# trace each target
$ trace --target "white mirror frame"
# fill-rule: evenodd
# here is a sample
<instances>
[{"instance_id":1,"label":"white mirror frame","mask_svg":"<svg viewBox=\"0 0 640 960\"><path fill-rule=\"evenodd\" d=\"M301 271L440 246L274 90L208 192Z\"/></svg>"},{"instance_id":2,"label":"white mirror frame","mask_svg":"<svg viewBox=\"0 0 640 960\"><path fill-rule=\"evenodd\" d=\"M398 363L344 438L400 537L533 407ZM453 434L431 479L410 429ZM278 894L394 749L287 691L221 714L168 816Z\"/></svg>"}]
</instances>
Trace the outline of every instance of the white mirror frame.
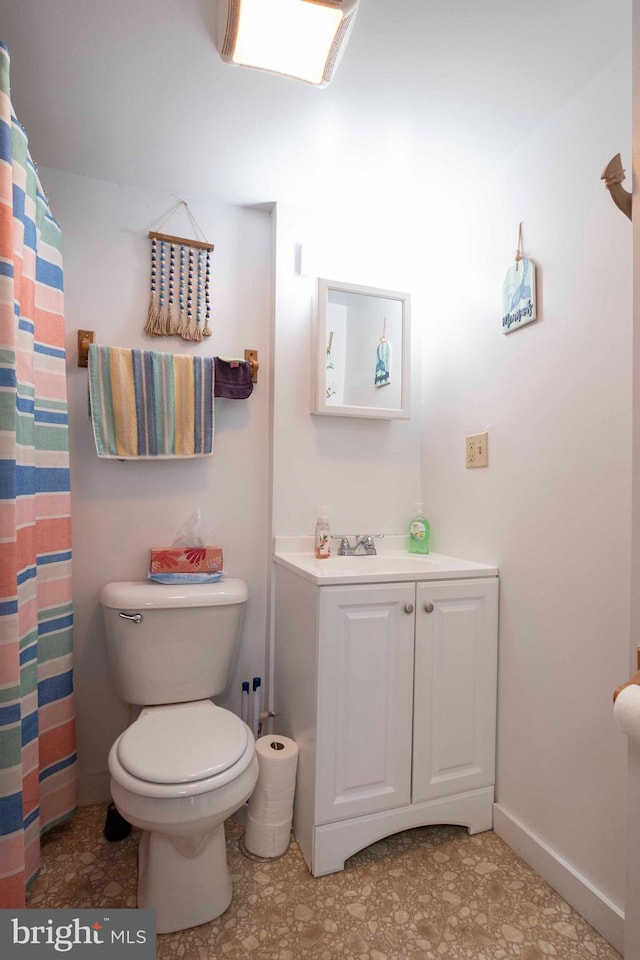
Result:
<instances>
[{"instance_id":1,"label":"white mirror frame","mask_svg":"<svg viewBox=\"0 0 640 960\"><path fill-rule=\"evenodd\" d=\"M410 295L407 293L347 283L319 278L317 288L317 327L315 339L315 349L313 399L312 412L317 415L385 419L410 419ZM400 301L402 305L402 347L399 351L397 346L392 362L395 368L400 367L401 388L399 406L394 407L346 405L331 404L326 401L326 374L327 346L329 334L328 319L328 304L330 291L336 291Z\"/></svg>"}]
</instances>

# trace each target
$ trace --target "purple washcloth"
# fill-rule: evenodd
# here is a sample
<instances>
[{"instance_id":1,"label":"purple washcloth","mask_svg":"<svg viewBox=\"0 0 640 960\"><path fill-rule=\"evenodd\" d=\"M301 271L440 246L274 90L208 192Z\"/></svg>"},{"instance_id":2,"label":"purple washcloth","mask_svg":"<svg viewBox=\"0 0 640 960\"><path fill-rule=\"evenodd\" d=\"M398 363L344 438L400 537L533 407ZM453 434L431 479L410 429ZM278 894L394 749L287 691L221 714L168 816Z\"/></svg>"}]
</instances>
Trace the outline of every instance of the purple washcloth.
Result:
<instances>
[{"instance_id":1,"label":"purple washcloth","mask_svg":"<svg viewBox=\"0 0 640 960\"><path fill-rule=\"evenodd\" d=\"M215 356L214 396L232 399L245 399L249 397L253 389L250 366L247 361L224 360Z\"/></svg>"}]
</instances>

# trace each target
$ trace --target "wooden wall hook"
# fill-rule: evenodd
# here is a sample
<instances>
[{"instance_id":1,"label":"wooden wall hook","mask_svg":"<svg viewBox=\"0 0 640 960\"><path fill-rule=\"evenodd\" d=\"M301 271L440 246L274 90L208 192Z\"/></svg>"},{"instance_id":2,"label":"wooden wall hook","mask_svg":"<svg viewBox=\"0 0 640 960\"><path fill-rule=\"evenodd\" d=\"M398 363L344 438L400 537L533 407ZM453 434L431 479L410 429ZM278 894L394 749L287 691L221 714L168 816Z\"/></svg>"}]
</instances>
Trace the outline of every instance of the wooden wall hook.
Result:
<instances>
[{"instance_id":1,"label":"wooden wall hook","mask_svg":"<svg viewBox=\"0 0 640 960\"><path fill-rule=\"evenodd\" d=\"M245 349L244 354L244 358L249 364L251 372L251 378L253 383L258 383L258 368L259 370L258 354L257 350Z\"/></svg>"},{"instance_id":2,"label":"wooden wall hook","mask_svg":"<svg viewBox=\"0 0 640 960\"><path fill-rule=\"evenodd\" d=\"M605 186L609 191L614 202L619 209L630 219L632 219L632 194L622 186L625 176L625 171L622 165L620 154L617 154L610 160L600 178L605 181Z\"/></svg>"},{"instance_id":3,"label":"wooden wall hook","mask_svg":"<svg viewBox=\"0 0 640 960\"><path fill-rule=\"evenodd\" d=\"M77 363L79 368L84 368L88 367L88 356L90 343L91 344L95 342L95 332L88 330L77 330L77 343L78 359Z\"/></svg>"}]
</instances>

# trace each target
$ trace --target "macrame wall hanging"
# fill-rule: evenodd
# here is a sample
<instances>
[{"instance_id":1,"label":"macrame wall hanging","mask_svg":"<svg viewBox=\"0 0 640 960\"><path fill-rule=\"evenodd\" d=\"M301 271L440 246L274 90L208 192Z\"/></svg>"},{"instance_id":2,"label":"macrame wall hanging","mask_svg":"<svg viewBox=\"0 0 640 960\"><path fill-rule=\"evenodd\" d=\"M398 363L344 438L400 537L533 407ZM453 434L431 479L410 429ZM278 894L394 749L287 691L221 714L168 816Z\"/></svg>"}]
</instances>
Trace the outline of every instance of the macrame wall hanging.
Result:
<instances>
[{"instance_id":1,"label":"macrame wall hanging","mask_svg":"<svg viewBox=\"0 0 640 960\"><path fill-rule=\"evenodd\" d=\"M147 322L143 332L151 336L165 336L176 335L185 340L200 341L211 335L210 323L210 279L211 257L214 247L205 238L186 201L180 199L157 227L162 227L177 210L183 206L201 240L186 239L151 230L148 235L151 241L151 264L150 301Z\"/></svg>"}]
</instances>

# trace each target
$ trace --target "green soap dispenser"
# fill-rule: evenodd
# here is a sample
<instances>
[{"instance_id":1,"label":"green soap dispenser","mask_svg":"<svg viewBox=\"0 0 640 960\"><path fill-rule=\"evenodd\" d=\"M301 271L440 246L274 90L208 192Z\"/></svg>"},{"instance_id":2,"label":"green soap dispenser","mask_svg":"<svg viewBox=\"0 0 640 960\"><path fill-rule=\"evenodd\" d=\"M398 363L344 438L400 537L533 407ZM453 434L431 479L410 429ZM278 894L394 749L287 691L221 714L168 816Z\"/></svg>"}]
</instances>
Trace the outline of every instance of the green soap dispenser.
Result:
<instances>
[{"instance_id":1,"label":"green soap dispenser","mask_svg":"<svg viewBox=\"0 0 640 960\"><path fill-rule=\"evenodd\" d=\"M422 503L417 503L415 515L409 525L408 552L414 554L429 554L430 525L423 515L423 510Z\"/></svg>"}]
</instances>

